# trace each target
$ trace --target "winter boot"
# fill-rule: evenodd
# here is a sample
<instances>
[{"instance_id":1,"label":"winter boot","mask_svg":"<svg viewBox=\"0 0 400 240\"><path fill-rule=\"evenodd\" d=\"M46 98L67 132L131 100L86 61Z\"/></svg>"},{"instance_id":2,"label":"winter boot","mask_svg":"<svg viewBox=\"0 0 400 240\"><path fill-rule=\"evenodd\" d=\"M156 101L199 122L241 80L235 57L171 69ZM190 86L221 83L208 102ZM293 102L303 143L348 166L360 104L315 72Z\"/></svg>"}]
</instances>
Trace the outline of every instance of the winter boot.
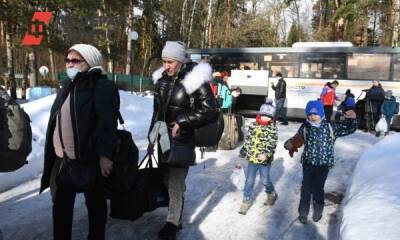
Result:
<instances>
[{"instance_id":1,"label":"winter boot","mask_svg":"<svg viewBox=\"0 0 400 240\"><path fill-rule=\"evenodd\" d=\"M307 221L310 205L304 204L305 205L300 205L299 208L299 215L298 219L302 224L306 224L308 223L308 219Z\"/></svg>"},{"instance_id":2,"label":"winter boot","mask_svg":"<svg viewBox=\"0 0 400 240\"><path fill-rule=\"evenodd\" d=\"M307 221L307 216L303 215L299 215L298 220L303 224L307 224L308 220Z\"/></svg>"},{"instance_id":3,"label":"winter boot","mask_svg":"<svg viewBox=\"0 0 400 240\"><path fill-rule=\"evenodd\" d=\"M314 222L318 222L322 217L323 210L324 206L324 203L321 204L317 203L314 199L313 204L313 214L312 218Z\"/></svg>"},{"instance_id":4,"label":"winter boot","mask_svg":"<svg viewBox=\"0 0 400 240\"><path fill-rule=\"evenodd\" d=\"M270 205L270 206L274 205L275 201L277 200L278 196L276 192L270 192L272 193L267 193L267 198L265 202L264 201L264 205Z\"/></svg>"},{"instance_id":5,"label":"winter boot","mask_svg":"<svg viewBox=\"0 0 400 240\"><path fill-rule=\"evenodd\" d=\"M180 228L169 222L167 222L164 226L159 232L158 235L159 239L166 240L174 240L176 239L176 235Z\"/></svg>"},{"instance_id":6,"label":"winter boot","mask_svg":"<svg viewBox=\"0 0 400 240\"><path fill-rule=\"evenodd\" d=\"M239 211L237 212L240 214L246 215L248 211L252 204L251 205L251 201L245 200L242 203L242 204Z\"/></svg>"}]
</instances>

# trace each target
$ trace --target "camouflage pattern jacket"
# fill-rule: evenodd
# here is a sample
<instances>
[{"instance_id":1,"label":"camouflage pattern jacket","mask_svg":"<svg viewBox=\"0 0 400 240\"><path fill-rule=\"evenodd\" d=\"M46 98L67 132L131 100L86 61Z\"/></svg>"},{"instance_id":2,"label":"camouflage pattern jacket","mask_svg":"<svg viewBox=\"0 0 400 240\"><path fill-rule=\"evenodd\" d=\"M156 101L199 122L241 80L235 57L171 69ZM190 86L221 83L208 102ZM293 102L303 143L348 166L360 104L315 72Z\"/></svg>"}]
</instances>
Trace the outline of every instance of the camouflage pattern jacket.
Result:
<instances>
[{"instance_id":1,"label":"camouflage pattern jacket","mask_svg":"<svg viewBox=\"0 0 400 240\"><path fill-rule=\"evenodd\" d=\"M256 164L270 164L273 160L273 156L277 145L278 137L277 128L274 123L270 123L266 125L261 125L255 121L249 126L248 133L247 137L246 137L244 145L240 151L240 155L246 157L249 162ZM264 162L258 159L259 154L265 154L267 158Z\"/></svg>"}]
</instances>

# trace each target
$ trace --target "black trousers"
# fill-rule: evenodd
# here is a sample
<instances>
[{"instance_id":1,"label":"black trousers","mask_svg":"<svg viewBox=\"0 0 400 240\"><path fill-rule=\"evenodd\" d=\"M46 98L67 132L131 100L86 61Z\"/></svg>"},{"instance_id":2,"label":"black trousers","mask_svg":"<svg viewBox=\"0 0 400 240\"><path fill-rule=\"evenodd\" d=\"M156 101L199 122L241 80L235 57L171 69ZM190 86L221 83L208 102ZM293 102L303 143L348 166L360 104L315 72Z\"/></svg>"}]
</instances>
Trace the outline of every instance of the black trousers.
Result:
<instances>
[{"instance_id":1,"label":"black trousers","mask_svg":"<svg viewBox=\"0 0 400 240\"><path fill-rule=\"evenodd\" d=\"M328 105L324 105L324 109L325 117L328 122L331 122L331 120L333 113L333 106Z\"/></svg>"},{"instance_id":2,"label":"black trousers","mask_svg":"<svg viewBox=\"0 0 400 240\"><path fill-rule=\"evenodd\" d=\"M71 240L72 231L73 213L76 192L59 188L58 187L53 204L53 232L54 240ZM88 240L105 240L105 230L107 214L107 206L103 186L96 186L94 190L88 193L84 193L86 205L87 206L89 222L89 229Z\"/></svg>"},{"instance_id":3,"label":"black trousers","mask_svg":"<svg viewBox=\"0 0 400 240\"><path fill-rule=\"evenodd\" d=\"M319 166L307 165L303 164L303 177L301 189L301 195L299 207L299 214L303 216L307 216L309 212L311 196L316 203L324 205L324 187L329 171L329 166Z\"/></svg>"}]
</instances>

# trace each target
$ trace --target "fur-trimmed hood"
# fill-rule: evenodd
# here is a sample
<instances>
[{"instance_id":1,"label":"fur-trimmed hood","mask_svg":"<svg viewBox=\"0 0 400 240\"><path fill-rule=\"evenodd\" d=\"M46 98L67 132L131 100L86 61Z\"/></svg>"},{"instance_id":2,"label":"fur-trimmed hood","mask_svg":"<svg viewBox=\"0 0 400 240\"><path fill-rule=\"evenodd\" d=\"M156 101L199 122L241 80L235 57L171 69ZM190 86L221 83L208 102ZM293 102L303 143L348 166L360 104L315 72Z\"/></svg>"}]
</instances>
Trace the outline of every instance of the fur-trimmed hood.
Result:
<instances>
[{"instance_id":1,"label":"fur-trimmed hood","mask_svg":"<svg viewBox=\"0 0 400 240\"><path fill-rule=\"evenodd\" d=\"M212 70L211 65L207 63L202 62L193 67L193 68L189 73L185 75L184 79L181 82L185 89L186 93L190 95L203 85L204 83L209 82L212 80ZM153 83L156 84L158 80L162 77L162 73L165 71L165 67L161 67L152 74Z\"/></svg>"}]
</instances>

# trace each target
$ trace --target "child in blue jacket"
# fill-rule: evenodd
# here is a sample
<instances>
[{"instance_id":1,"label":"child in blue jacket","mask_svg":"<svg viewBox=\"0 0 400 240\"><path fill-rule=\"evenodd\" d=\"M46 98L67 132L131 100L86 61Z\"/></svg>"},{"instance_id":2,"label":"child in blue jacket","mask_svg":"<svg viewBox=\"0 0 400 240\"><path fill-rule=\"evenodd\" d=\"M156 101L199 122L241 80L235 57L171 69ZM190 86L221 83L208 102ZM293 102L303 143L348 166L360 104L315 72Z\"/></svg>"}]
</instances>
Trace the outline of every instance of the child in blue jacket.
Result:
<instances>
[{"instance_id":1,"label":"child in blue jacket","mask_svg":"<svg viewBox=\"0 0 400 240\"><path fill-rule=\"evenodd\" d=\"M292 138L285 142L285 148L293 153L298 150L293 148L293 144L295 138L299 138L303 140L304 144L304 150L301 159L303 170L303 177L301 189L301 196L299 206L299 216L298 218L301 223L306 224L312 196L313 212L312 219L316 222L321 219L324 206L324 186L330 169L334 164L334 143L336 138L345 136L355 132L357 128L356 114L353 109L346 111L344 115L345 120L337 122L328 123L324 116L324 110L322 102L318 101L309 101L305 109L307 120L299 129L296 135Z\"/></svg>"}]
</instances>

